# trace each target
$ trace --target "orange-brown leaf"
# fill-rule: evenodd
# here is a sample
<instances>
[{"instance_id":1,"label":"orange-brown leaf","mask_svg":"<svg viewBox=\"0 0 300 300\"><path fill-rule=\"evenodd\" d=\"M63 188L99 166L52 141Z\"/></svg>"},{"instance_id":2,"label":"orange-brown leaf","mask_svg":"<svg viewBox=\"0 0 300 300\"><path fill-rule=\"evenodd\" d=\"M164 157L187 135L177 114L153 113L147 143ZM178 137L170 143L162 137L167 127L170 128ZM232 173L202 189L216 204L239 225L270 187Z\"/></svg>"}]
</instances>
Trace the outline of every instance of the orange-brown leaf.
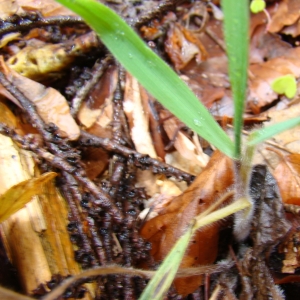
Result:
<instances>
[{"instance_id":1,"label":"orange-brown leaf","mask_svg":"<svg viewBox=\"0 0 300 300\"><path fill-rule=\"evenodd\" d=\"M0 58L0 70L6 75L7 79L19 89L29 100L35 104L38 113L46 124L53 123L62 131L66 133L67 137L71 140L76 140L80 134L80 129L71 115L68 103L63 95L53 88L49 87L47 88L43 85L21 75L9 68L7 66L3 60L2 55ZM6 97L18 105L21 106L16 98L9 93L1 84L0 86L0 94Z\"/></svg>"},{"instance_id":2,"label":"orange-brown leaf","mask_svg":"<svg viewBox=\"0 0 300 300\"><path fill-rule=\"evenodd\" d=\"M13 214L22 208L31 200L33 196L44 193L42 188L45 183L54 178L57 174L53 172L49 172L44 174L39 177L26 180L19 183L13 186L0 197L0 223L7 219Z\"/></svg>"},{"instance_id":3,"label":"orange-brown leaf","mask_svg":"<svg viewBox=\"0 0 300 300\"><path fill-rule=\"evenodd\" d=\"M165 49L173 63L176 69L179 70L183 69L192 59L196 57L197 61L199 62L207 58L207 53L204 47L198 38L190 31L182 26L178 24L174 24L174 25L170 27L167 38L165 42Z\"/></svg>"},{"instance_id":4,"label":"orange-brown leaf","mask_svg":"<svg viewBox=\"0 0 300 300\"><path fill-rule=\"evenodd\" d=\"M171 203L160 211L158 216L146 222L140 231L143 237L152 243L152 249L151 253L156 261L160 261L166 256L179 237L181 236L189 223L193 218L204 211L227 189L233 184L233 171L232 162L229 158L217 151L216 151L203 171L185 192L171 201ZM208 264L213 263L216 258L217 253L219 224L213 224L200 231L194 236L181 264L181 267L191 267L203 264ZM186 295L194 291L202 282L202 276L192 276L192 277L176 279L174 283L179 294Z\"/></svg>"},{"instance_id":5,"label":"orange-brown leaf","mask_svg":"<svg viewBox=\"0 0 300 300\"><path fill-rule=\"evenodd\" d=\"M271 19L268 30L271 32L278 32L285 26L294 24L300 17L300 4L299 0L284 0L279 3L275 4L277 5L277 9Z\"/></svg>"},{"instance_id":6,"label":"orange-brown leaf","mask_svg":"<svg viewBox=\"0 0 300 300\"><path fill-rule=\"evenodd\" d=\"M281 196L284 203L289 204L300 205L300 176L299 178L300 172L300 154L291 154L286 157L286 160L281 161L274 171L274 176L278 184Z\"/></svg>"}]
</instances>

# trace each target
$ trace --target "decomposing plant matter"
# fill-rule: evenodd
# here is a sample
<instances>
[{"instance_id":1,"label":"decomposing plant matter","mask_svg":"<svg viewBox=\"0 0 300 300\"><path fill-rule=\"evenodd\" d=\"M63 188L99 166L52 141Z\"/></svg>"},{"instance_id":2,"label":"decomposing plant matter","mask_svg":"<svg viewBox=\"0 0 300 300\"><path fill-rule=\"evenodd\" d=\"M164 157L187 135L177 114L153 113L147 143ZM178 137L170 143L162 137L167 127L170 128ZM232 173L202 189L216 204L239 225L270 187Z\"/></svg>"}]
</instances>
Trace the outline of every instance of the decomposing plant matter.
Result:
<instances>
[{"instance_id":1,"label":"decomposing plant matter","mask_svg":"<svg viewBox=\"0 0 300 300\"><path fill-rule=\"evenodd\" d=\"M254 115L268 108L279 96L271 89L271 83L276 78L291 73L293 79L299 77L297 46L281 41L279 35L265 33L264 17L252 17L249 77L249 93L242 86L246 87L247 64L243 64L242 71L235 73L235 81L244 81L238 85L232 84L232 94L227 74L227 60L224 54L224 41L220 31L219 1L102 1L113 9L145 39L151 49L165 58L175 70L180 70L181 79L146 47L130 30L122 26L122 20L100 3L100 8L111 14L110 25L97 28L100 36L86 26L82 19L50 0L43 1L43 9L34 2L26 5L21 1L13 4L5 0L8 16L0 22L0 136L25 155L32 156L35 162L33 177L38 177L41 172L56 172L55 187L53 183L47 187L38 202L48 223L33 218L26 221L37 233L33 241L43 256L42 262L50 262L42 279L27 284L26 271L17 262L24 254L16 247L16 239L8 239L15 220L21 229L23 220L16 215L7 223L4 222L1 231L9 258L16 268L26 293L37 298L50 299L62 296L85 299L158 299L168 290L167 299L283 299L283 292L275 285L279 283L298 281L299 217L292 215L298 213L298 157L295 153L282 158L284 162L277 164L273 175L278 181L283 204L275 180L263 165L251 168L255 145L275 134L299 123L299 118L282 123L282 128L269 126L266 130L255 130L246 143L246 154L242 153L242 121L251 126L271 118L268 114ZM223 126L233 120L231 96L242 93L235 99L235 111L239 111L234 119L235 143L225 133L209 113L212 111ZM268 8L272 18L267 30L279 31L275 5ZM61 200L57 187L64 199L54 210L44 198L55 196ZM151 294L144 294L149 280L160 274ZM141 48L132 52L126 42L129 37ZM168 254L178 252L181 258L175 262ZM67 212L62 221L58 218L59 212L66 212L63 202L67 204ZM109 41L105 31L116 25ZM293 0L281 1L279 7L292 5ZM260 46L275 43L279 51ZM54 253L65 252L66 259L51 256ZM56 234L53 238L51 230L63 236L61 244ZM184 125L172 113L185 117ZM233 220L226 216L242 210ZM171 110L169 111L156 102L154 96ZM184 240L185 247L172 247ZM297 272L291 277L283 275L284 272ZM94 5L94 1L72 1ZM140 80L150 92L151 96L137 81ZM43 252L49 244L58 246ZM214 145L229 156L226 156L216 149L213 154ZM158 265L167 265L164 274ZM0 289L4 298L10 292ZM38 270L33 257L31 267ZM73 250L64 238L71 239ZM146 72L140 78L134 72ZM187 88L184 79L196 95ZM203 106L196 96L202 97ZM202 133L209 143L202 140ZM289 287L283 286L288 295ZM285 214L283 207L291 213Z\"/></svg>"}]
</instances>

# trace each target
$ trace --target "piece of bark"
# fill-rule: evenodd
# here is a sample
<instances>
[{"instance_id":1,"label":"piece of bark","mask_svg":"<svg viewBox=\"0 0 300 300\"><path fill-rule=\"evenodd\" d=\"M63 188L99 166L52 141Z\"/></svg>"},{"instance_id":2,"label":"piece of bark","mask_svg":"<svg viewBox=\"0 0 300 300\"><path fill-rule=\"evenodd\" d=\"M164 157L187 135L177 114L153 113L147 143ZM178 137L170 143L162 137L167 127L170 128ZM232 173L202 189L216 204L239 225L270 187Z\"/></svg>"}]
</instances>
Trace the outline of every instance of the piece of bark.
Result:
<instances>
[{"instance_id":1,"label":"piece of bark","mask_svg":"<svg viewBox=\"0 0 300 300\"><path fill-rule=\"evenodd\" d=\"M253 247L246 250L240 251L240 255L244 257L241 264L243 274L242 279L242 292L240 296L241 300L255 299L259 300L276 299L284 299L282 292L275 284L268 266L267 261L268 255L273 248L283 239L291 227L285 216L282 200L281 200L276 182L265 166L259 165L253 168L253 171L250 186L250 193L255 205L255 211L252 223L251 233L250 235L253 243Z\"/></svg>"},{"instance_id":2,"label":"piece of bark","mask_svg":"<svg viewBox=\"0 0 300 300\"><path fill-rule=\"evenodd\" d=\"M67 209L66 205L56 189L53 181L47 185L45 192L41 198L34 197L34 199L21 210L13 215L7 220L0 224L1 235L9 258L16 269L24 292L29 294L40 285L44 285L51 280L52 276L58 274L62 276L73 275L80 273L80 267L74 259L73 250L67 230ZM8 137L0 135L0 194L2 194L12 186L27 179L34 177L36 168L30 152L19 149L17 145ZM91 297L87 294L84 299L91 299Z\"/></svg>"}]
</instances>

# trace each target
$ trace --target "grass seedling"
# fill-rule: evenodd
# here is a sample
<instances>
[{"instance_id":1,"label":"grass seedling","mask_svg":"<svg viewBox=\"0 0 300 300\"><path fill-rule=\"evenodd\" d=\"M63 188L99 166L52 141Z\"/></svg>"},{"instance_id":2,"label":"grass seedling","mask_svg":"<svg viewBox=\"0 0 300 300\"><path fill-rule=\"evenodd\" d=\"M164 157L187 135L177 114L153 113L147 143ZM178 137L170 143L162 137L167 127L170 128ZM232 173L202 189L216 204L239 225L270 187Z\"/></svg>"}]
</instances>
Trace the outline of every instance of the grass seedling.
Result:
<instances>
[{"instance_id":1,"label":"grass seedling","mask_svg":"<svg viewBox=\"0 0 300 300\"><path fill-rule=\"evenodd\" d=\"M179 267L182 258L192 236L201 227L235 213L236 217L236 237L241 240L247 236L252 214L252 202L248 191L252 165L251 161L257 144L283 131L300 124L300 118L293 119L252 132L243 148L241 134L243 123L243 115L246 97L248 58L249 0L222 0L222 7L224 14L224 30L229 66L229 73L234 103L234 141L223 131L214 119L193 93L171 68L147 46L133 30L114 12L104 5L93 0L56 0L81 16L97 33L102 41L120 63L160 102L185 124L221 151L234 160L235 166L235 202L223 208L204 216L202 215L192 220L186 232L177 242L145 289L140 299L161 299L169 288ZM265 2L257 0L257 4L261 5Z\"/></svg>"}]
</instances>

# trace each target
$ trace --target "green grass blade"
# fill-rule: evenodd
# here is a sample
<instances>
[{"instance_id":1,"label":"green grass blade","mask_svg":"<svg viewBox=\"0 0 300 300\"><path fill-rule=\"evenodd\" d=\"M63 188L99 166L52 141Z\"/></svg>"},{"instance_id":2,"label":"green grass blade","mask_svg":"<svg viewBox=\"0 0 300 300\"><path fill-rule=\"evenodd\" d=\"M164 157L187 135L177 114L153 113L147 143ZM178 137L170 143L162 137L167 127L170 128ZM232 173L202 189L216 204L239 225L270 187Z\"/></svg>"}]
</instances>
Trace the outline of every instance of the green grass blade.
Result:
<instances>
[{"instance_id":1,"label":"green grass blade","mask_svg":"<svg viewBox=\"0 0 300 300\"><path fill-rule=\"evenodd\" d=\"M140 83L160 102L169 110L189 127L228 156L233 157L234 153L234 144L213 118L205 107L200 102L194 94L170 67L150 49L130 27L117 14L107 7L93 0L56 0L81 16L97 33L102 41L111 52L130 73L137 78Z\"/></svg>"},{"instance_id":2,"label":"green grass blade","mask_svg":"<svg viewBox=\"0 0 300 300\"><path fill-rule=\"evenodd\" d=\"M221 0L224 16L224 31L229 67L229 74L233 96L235 113L234 113L235 157L240 158L241 154L241 133L243 122L244 105L246 97L247 77L249 37L249 0Z\"/></svg>"},{"instance_id":3,"label":"green grass blade","mask_svg":"<svg viewBox=\"0 0 300 300\"><path fill-rule=\"evenodd\" d=\"M144 290L139 300L150 300L148 299L157 300L162 299L169 289L175 277L177 271L179 267L184 254L188 246L190 240L193 234L192 230L190 226L186 232L180 237L160 266L153 278L150 281Z\"/></svg>"},{"instance_id":4,"label":"green grass blade","mask_svg":"<svg viewBox=\"0 0 300 300\"><path fill-rule=\"evenodd\" d=\"M300 117L295 117L297 118L290 119L286 121L282 122L263 128L259 130L254 131L249 135L247 143L247 146L254 146L278 134L294 127L300 125Z\"/></svg>"}]
</instances>

